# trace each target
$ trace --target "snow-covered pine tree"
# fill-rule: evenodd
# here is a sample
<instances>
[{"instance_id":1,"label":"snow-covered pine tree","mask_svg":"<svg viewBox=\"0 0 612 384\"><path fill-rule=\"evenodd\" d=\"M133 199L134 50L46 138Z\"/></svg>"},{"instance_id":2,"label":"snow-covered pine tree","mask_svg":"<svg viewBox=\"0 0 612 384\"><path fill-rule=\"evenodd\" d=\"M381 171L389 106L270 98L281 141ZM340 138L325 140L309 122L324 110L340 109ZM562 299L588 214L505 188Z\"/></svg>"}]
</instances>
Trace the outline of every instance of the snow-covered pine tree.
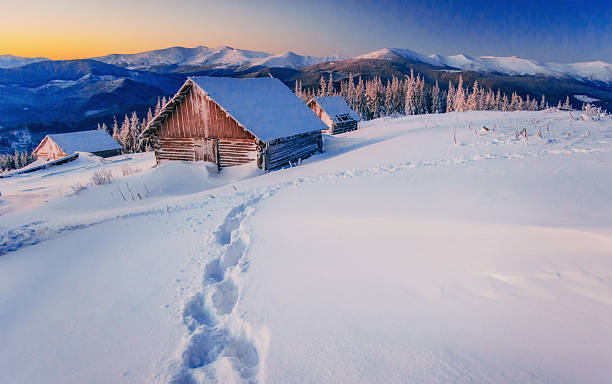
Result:
<instances>
[{"instance_id":1,"label":"snow-covered pine tree","mask_svg":"<svg viewBox=\"0 0 612 384\"><path fill-rule=\"evenodd\" d=\"M161 110L162 105L161 104L161 100L159 96L158 95L157 102L157 103L154 110L155 115L157 115Z\"/></svg>"},{"instance_id":2,"label":"snow-covered pine tree","mask_svg":"<svg viewBox=\"0 0 612 384\"><path fill-rule=\"evenodd\" d=\"M512 93L511 98L509 109L509 110L514 111L515 111L519 110L520 106L518 93L517 95L516 91Z\"/></svg>"},{"instance_id":3,"label":"snow-covered pine tree","mask_svg":"<svg viewBox=\"0 0 612 384\"><path fill-rule=\"evenodd\" d=\"M454 107L455 94L455 90L450 80L449 81L448 89L447 93L446 112L452 112Z\"/></svg>"},{"instance_id":4,"label":"snow-covered pine tree","mask_svg":"<svg viewBox=\"0 0 612 384\"><path fill-rule=\"evenodd\" d=\"M542 95L539 107L540 110L542 110L546 109L546 100L545 95Z\"/></svg>"},{"instance_id":5,"label":"snow-covered pine tree","mask_svg":"<svg viewBox=\"0 0 612 384\"><path fill-rule=\"evenodd\" d=\"M403 88L401 80L394 76L392 82L393 106L394 113L400 113L398 114L404 113L404 99Z\"/></svg>"},{"instance_id":6,"label":"snow-covered pine tree","mask_svg":"<svg viewBox=\"0 0 612 384\"><path fill-rule=\"evenodd\" d=\"M469 110L477 110L478 108L478 97L479 93L478 84L476 80L473 85L473 87L472 91L468 96L466 109Z\"/></svg>"},{"instance_id":7,"label":"snow-covered pine tree","mask_svg":"<svg viewBox=\"0 0 612 384\"><path fill-rule=\"evenodd\" d=\"M571 109L570 99L569 94L567 97L566 95L566 100L564 104L563 103L563 108L568 110Z\"/></svg>"},{"instance_id":8,"label":"snow-covered pine tree","mask_svg":"<svg viewBox=\"0 0 612 384\"><path fill-rule=\"evenodd\" d=\"M349 75L347 87L347 101L350 107L354 110L356 110L356 97L355 86L353 77L352 73L349 73Z\"/></svg>"},{"instance_id":9,"label":"snow-covered pine tree","mask_svg":"<svg viewBox=\"0 0 612 384\"><path fill-rule=\"evenodd\" d=\"M406 115L412 115L416 114L416 101L415 82L411 75L411 77L405 80L405 98L404 103L405 107L404 107Z\"/></svg>"},{"instance_id":10,"label":"snow-covered pine tree","mask_svg":"<svg viewBox=\"0 0 612 384\"><path fill-rule=\"evenodd\" d=\"M140 121L135 111L133 111L130 117L130 129L129 133L130 151L133 152L137 152L138 142L138 137L141 131L141 126Z\"/></svg>"},{"instance_id":11,"label":"snow-covered pine tree","mask_svg":"<svg viewBox=\"0 0 612 384\"><path fill-rule=\"evenodd\" d=\"M365 83L360 75L357 85L355 89L355 109L362 119L366 119L366 114L365 91Z\"/></svg>"},{"instance_id":12,"label":"snow-covered pine tree","mask_svg":"<svg viewBox=\"0 0 612 384\"><path fill-rule=\"evenodd\" d=\"M120 129L119 136L119 144L121 144L127 154L131 151L131 145L130 138L131 140L130 127L130 119L127 114L124 117L124 119Z\"/></svg>"},{"instance_id":13,"label":"snow-covered pine tree","mask_svg":"<svg viewBox=\"0 0 612 384\"><path fill-rule=\"evenodd\" d=\"M100 128L100 130L105 131L103 132L109 133L107 125L104 123L103 122Z\"/></svg>"},{"instance_id":14,"label":"snow-covered pine tree","mask_svg":"<svg viewBox=\"0 0 612 384\"><path fill-rule=\"evenodd\" d=\"M113 117L112 136L115 141L120 142L120 130L115 116L113 116Z\"/></svg>"},{"instance_id":15,"label":"snow-covered pine tree","mask_svg":"<svg viewBox=\"0 0 612 384\"><path fill-rule=\"evenodd\" d=\"M327 84L325 81L324 77L321 75L319 84L318 96L326 96L327 94Z\"/></svg>"},{"instance_id":16,"label":"snow-covered pine tree","mask_svg":"<svg viewBox=\"0 0 612 384\"><path fill-rule=\"evenodd\" d=\"M501 101L500 110L503 111L508 111L509 109L509 101L508 96L504 93Z\"/></svg>"},{"instance_id":17,"label":"snow-covered pine tree","mask_svg":"<svg viewBox=\"0 0 612 384\"><path fill-rule=\"evenodd\" d=\"M334 86L332 73L330 72L329 76L329 80L328 82L326 92L327 90L326 96L332 96L335 94L335 90Z\"/></svg>"},{"instance_id":18,"label":"snow-covered pine tree","mask_svg":"<svg viewBox=\"0 0 612 384\"><path fill-rule=\"evenodd\" d=\"M459 81L456 92L454 96L454 103L453 110L458 111L463 111L466 109L465 104L466 103L465 96L465 92L463 86L463 81L461 73L459 76Z\"/></svg>"},{"instance_id":19,"label":"snow-covered pine tree","mask_svg":"<svg viewBox=\"0 0 612 384\"><path fill-rule=\"evenodd\" d=\"M501 110L501 105L502 101L501 92L499 88L498 89L495 98L495 102L494 107L493 109L497 110Z\"/></svg>"},{"instance_id":20,"label":"snow-covered pine tree","mask_svg":"<svg viewBox=\"0 0 612 384\"><path fill-rule=\"evenodd\" d=\"M385 89L385 103L384 101L385 109L385 115L389 116L395 113L394 108L393 101L393 97L391 81L387 79L387 83Z\"/></svg>"},{"instance_id":21,"label":"snow-covered pine tree","mask_svg":"<svg viewBox=\"0 0 612 384\"><path fill-rule=\"evenodd\" d=\"M146 122L145 127L153 120L153 116L154 117L152 113L151 108L148 108L146 119Z\"/></svg>"},{"instance_id":22,"label":"snow-covered pine tree","mask_svg":"<svg viewBox=\"0 0 612 384\"><path fill-rule=\"evenodd\" d=\"M440 89L438 83L437 79L432 90L432 95L431 99L432 99L431 109L432 113L433 113L437 114L441 112L441 106Z\"/></svg>"}]
</instances>

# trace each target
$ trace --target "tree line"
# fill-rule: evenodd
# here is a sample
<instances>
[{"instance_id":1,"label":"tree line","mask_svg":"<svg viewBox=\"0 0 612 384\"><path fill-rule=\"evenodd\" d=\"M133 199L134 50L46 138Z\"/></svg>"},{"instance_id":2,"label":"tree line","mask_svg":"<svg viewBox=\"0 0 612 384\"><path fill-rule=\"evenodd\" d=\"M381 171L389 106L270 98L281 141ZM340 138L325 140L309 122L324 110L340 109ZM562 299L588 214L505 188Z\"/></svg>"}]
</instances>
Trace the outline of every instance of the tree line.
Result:
<instances>
[{"instance_id":1,"label":"tree line","mask_svg":"<svg viewBox=\"0 0 612 384\"><path fill-rule=\"evenodd\" d=\"M97 128L105 131L111 135L123 148L125 153L149 152L153 150L153 144L151 139L139 137L150 122L154 116L158 114L167 101L165 96L158 98L157 103L155 107L154 112L149 108L145 117L140 119L134 110L129 116L126 113L120 126L118 123L116 117L113 117L113 123L110 128L104 123L98 123Z\"/></svg>"},{"instance_id":2,"label":"tree line","mask_svg":"<svg viewBox=\"0 0 612 384\"><path fill-rule=\"evenodd\" d=\"M509 96L498 89L497 92L480 86L476 80L471 87L464 85L461 74L456 87L450 80L446 90L441 89L437 81L433 84L427 84L420 74L415 75L411 68L411 74L403 79L394 76L384 84L378 76L364 81L360 75L356 81L351 72L347 80L340 80L340 88L336 89L331 72L327 81L321 76L318 88L303 88L301 81L296 80L294 92L306 102L317 96L326 96L339 95L343 97L349 106L359 114L362 119L367 120L399 114L412 115L418 114L476 110L494 110L498 111L539 110L550 108L544 94L539 101L528 94L524 98L515 91ZM571 109L569 95L564 104L558 103L558 108Z\"/></svg>"},{"instance_id":3,"label":"tree line","mask_svg":"<svg viewBox=\"0 0 612 384\"><path fill-rule=\"evenodd\" d=\"M33 156L31 152L25 151L21 151L15 150L14 154L0 154L0 171L8 171L22 168L26 166L35 161L35 157Z\"/></svg>"}]
</instances>

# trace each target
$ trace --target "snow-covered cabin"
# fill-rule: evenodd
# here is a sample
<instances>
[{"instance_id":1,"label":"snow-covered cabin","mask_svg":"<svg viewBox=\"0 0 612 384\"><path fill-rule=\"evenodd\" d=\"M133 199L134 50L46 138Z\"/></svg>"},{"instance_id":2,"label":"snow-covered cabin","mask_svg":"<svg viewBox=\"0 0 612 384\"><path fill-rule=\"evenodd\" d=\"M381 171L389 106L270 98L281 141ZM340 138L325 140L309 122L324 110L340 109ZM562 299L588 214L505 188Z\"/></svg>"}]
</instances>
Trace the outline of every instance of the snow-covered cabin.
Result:
<instances>
[{"instance_id":1,"label":"snow-covered cabin","mask_svg":"<svg viewBox=\"0 0 612 384\"><path fill-rule=\"evenodd\" d=\"M257 166L266 170L274 169L306 158L322 148L321 130L326 127L309 108L287 87L280 80L273 78L250 78L246 79L213 77L190 77L176 94L151 121L142 133L143 137L153 137L155 142L155 153L158 163L163 160L206 161L216 163L220 167L256 162Z\"/></svg>"},{"instance_id":2,"label":"snow-covered cabin","mask_svg":"<svg viewBox=\"0 0 612 384\"><path fill-rule=\"evenodd\" d=\"M79 152L88 152L101 157L109 157L121 154L122 146L113 139L106 131L100 130L83 131L57 134L50 134L45 136L41 142L33 152L33 155L38 159L54 160Z\"/></svg>"},{"instance_id":3,"label":"snow-covered cabin","mask_svg":"<svg viewBox=\"0 0 612 384\"><path fill-rule=\"evenodd\" d=\"M329 96L325 97L315 97L307 103L308 107L313 110L318 117L323 121L328 128L322 132L324 133L335 134L356 130L360 119L357 113L350 108L342 96Z\"/></svg>"}]
</instances>

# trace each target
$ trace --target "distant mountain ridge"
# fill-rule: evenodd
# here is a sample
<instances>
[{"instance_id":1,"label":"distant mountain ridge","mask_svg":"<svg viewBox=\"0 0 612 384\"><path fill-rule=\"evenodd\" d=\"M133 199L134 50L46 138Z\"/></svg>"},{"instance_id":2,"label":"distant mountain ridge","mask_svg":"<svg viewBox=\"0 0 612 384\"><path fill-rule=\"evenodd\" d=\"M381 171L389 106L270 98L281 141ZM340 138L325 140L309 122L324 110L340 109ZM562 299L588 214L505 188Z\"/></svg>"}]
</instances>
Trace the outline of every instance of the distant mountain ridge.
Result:
<instances>
[{"instance_id":1,"label":"distant mountain ridge","mask_svg":"<svg viewBox=\"0 0 612 384\"><path fill-rule=\"evenodd\" d=\"M106 63L133 69L143 69L147 70L161 66L211 67L218 68L224 68L246 66L260 66L298 69L310 65L332 60L342 60L342 56L317 57L300 55L290 51L278 54L240 49L224 46L209 48L202 45L194 48L176 47L133 54L114 54L92 58Z\"/></svg>"},{"instance_id":2,"label":"distant mountain ridge","mask_svg":"<svg viewBox=\"0 0 612 384\"><path fill-rule=\"evenodd\" d=\"M37 62L49 60L49 59L42 57L38 57L32 58L15 56L8 54L0 55L0 68L13 68Z\"/></svg>"},{"instance_id":3,"label":"distant mountain ridge","mask_svg":"<svg viewBox=\"0 0 612 384\"><path fill-rule=\"evenodd\" d=\"M221 46L213 48L202 46L190 48L176 46L168 48L131 54L113 54L91 58L98 61L132 70L143 70L159 72L192 72L197 69L207 70L212 69L228 69L258 67L298 69L330 61L343 61L348 58L338 55L322 57L301 55L291 51L277 54L233 48L228 46ZM351 59L382 59L391 60L399 58L447 69L464 70L488 73L497 73L510 76L546 76L558 78L571 78L581 81L612 83L612 64L601 61L583 62L566 64L560 63L540 63L534 60L512 56L508 57L482 56L477 57L461 54L448 56L434 55L426 56L410 49L396 48L384 48L357 56ZM8 55L0 55L0 68L13 68L32 63L47 60L43 58L25 58Z\"/></svg>"}]
</instances>

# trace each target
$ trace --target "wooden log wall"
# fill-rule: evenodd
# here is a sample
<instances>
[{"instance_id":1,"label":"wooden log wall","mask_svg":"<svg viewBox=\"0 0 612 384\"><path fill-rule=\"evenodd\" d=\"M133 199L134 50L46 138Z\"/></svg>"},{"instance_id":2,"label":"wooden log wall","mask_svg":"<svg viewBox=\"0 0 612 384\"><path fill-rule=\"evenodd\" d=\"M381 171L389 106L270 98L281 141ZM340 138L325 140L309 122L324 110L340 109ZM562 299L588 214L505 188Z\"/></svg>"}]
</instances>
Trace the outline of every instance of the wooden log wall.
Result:
<instances>
[{"instance_id":1,"label":"wooden log wall","mask_svg":"<svg viewBox=\"0 0 612 384\"><path fill-rule=\"evenodd\" d=\"M254 140L244 140L236 139L232 140L226 139L219 139L218 146L219 163L220 167L224 167L245 164L257 160L256 144Z\"/></svg>"},{"instance_id":2,"label":"wooden log wall","mask_svg":"<svg viewBox=\"0 0 612 384\"><path fill-rule=\"evenodd\" d=\"M54 141L47 137L45 137L42 142L35 154L36 159L40 159L53 160L62 158L68 155L54 142Z\"/></svg>"},{"instance_id":3,"label":"wooden log wall","mask_svg":"<svg viewBox=\"0 0 612 384\"><path fill-rule=\"evenodd\" d=\"M335 135L341 133L356 130L357 128L358 122L354 120L350 120L352 121L349 121L338 123L333 124L330 133Z\"/></svg>"},{"instance_id":4,"label":"wooden log wall","mask_svg":"<svg viewBox=\"0 0 612 384\"><path fill-rule=\"evenodd\" d=\"M158 163L162 160L171 160L192 161L196 161L194 145L195 138L158 138L155 147L155 153Z\"/></svg>"},{"instance_id":5,"label":"wooden log wall","mask_svg":"<svg viewBox=\"0 0 612 384\"><path fill-rule=\"evenodd\" d=\"M332 127L333 123L332 119L325 112L319 105L316 101L312 100L308 105L308 106L323 122L325 124L330 128Z\"/></svg>"},{"instance_id":6,"label":"wooden log wall","mask_svg":"<svg viewBox=\"0 0 612 384\"><path fill-rule=\"evenodd\" d=\"M300 159L304 159L310 157L314 153L321 150L322 144L321 132L312 132L275 140L267 143L266 154L266 169L269 170L277 169L290 163L297 163Z\"/></svg>"},{"instance_id":7,"label":"wooden log wall","mask_svg":"<svg viewBox=\"0 0 612 384\"><path fill-rule=\"evenodd\" d=\"M157 136L161 138L209 138L248 139L255 140L254 136L243 128L230 116L223 111L215 102L202 92L199 87L194 85L186 95L182 102L177 105L169 116L161 125L157 132Z\"/></svg>"}]
</instances>

